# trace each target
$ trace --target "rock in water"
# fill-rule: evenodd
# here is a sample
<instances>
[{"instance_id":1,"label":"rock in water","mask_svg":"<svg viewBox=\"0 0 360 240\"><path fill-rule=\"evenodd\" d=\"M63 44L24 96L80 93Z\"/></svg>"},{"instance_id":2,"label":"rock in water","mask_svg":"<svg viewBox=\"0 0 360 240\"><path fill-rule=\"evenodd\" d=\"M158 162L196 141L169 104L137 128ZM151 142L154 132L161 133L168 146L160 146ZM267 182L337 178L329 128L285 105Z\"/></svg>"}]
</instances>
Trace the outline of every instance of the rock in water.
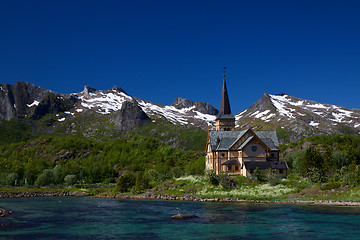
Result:
<instances>
[{"instance_id":1,"label":"rock in water","mask_svg":"<svg viewBox=\"0 0 360 240\"><path fill-rule=\"evenodd\" d=\"M9 211L5 209L0 208L0 217L3 217L8 215L12 213L12 211Z\"/></svg>"},{"instance_id":2,"label":"rock in water","mask_svg":"<svg viewBox=\"0 0 360 240\"><path fill-rule=\"evenodd\" d=\"M175 215L174 215L170 218L173 219L185 219L194 218L198 218L198 216L194 214L177 214Z\"/></svg>"}]
</instances>

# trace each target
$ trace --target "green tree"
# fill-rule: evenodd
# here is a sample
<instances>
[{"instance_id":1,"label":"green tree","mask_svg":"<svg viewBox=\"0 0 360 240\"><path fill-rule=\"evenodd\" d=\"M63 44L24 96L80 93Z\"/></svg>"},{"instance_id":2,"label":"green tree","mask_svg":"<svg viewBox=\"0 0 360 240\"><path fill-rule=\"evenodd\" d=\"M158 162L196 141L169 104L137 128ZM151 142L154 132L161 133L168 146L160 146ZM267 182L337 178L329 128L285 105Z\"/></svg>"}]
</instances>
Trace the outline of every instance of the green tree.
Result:
<instances>
[{"instance_id":1,"label":"green tree","mask_svg":"<svg viewBox=\"0 0 360 240\"><path fill-rule=\"evenodd\" d=\"M135 179L136 181L134 174L131 172L126 172L126 173L118 178L116 185L116 190L122 192L129 192L131 189L135 184Z\"/></svg>"},{"instance_id":2,"label":"green tree","mask_svg":"<svg viewBox=\"0 0 360 240\"><path fill-rule=\"evenodd\" d=\"M138 192L142 192L147 189L149 188L149 180L144 176L144 172L138 172L137 177L136 175L135 187L135 191Z\"/></svg>"},{"instance_id":3,"label":"green tree","mask_svg":"<svg viewBox=\"0 0 360 240\"><path fill-rule=\"evenodd\" d=\"M10 173L9 175L8 173L7 180L7 185L13 186L18 185L18 174L14 173Z\"/></svg>"},{"instance_id":4,"label":"green tree","mask_svg":"<svg viewBox=\"0 0 360 240\"><path fill-rule=\"evenodd\" d=\"M56 165L53 169L54 182L55 184L59 184L63 182L62 166L60 165Z\"/></svg>"},{"instance_id":5,"label":"green tree","mask_svg":"<svg viewBox=\"0 0 360 240\"><path fill-rule=\"evenodd\" d=\"M74 185L76 183L77 179L76 175L70 175L72 174L65 176L64 180L66 184L67 183L69 185Z\"/></svg>"},{"instance_id":6,"label":"green tree","mask_svg":"<svg viewBox=\"0 0 360 240\"><path fill-rule=\"evenodd\" d=\"M45 186L49 185L53 183L53 175L52 170L49 169L45 169L38 177L35 182L35 185L40 186Z\"/></svg>"},{"instance_id":7,"label":"green tree","mask_svg":"<svg viewBox=\"0 0 360 240\"><path fill-rule=\"evenodd\" d=\"M313 147L308 147L310 148L306 149L304 156L304 159L301 166L301 174L302 172L303 176L307 176L308 172L314 173L314 171L317 171L322 177L324 176L323 171L323 159L320 153L317 149Z\"/></svg>"},{"instance_id":8,"label":"green tree","mask_svg":"<svg viewBox=\"0 0 360 240\"><path fill-rule=\"evenodd\" d=\"M351 162L348 158L346 152L339 150L336 151L332 153L332 157L331 161L334 166L338 169L340 169L344 166L349 166Z\"/></svg>"}]
</instances>

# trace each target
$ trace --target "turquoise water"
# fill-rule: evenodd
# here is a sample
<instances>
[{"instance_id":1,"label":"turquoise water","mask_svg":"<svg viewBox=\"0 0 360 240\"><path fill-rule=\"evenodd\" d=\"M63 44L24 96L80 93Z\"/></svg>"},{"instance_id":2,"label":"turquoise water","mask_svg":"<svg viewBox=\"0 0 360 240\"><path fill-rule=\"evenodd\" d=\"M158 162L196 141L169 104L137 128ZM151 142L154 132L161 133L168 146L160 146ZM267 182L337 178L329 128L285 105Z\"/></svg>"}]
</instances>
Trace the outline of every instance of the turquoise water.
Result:
<instances>
[{"instance_id":1,"label":"turquoise water","mask_svg":"<svg viewBox=\"0 0 360 240\"><path fill-rule=\"evenodd\" d=\"M293 239L360 239L360 208L352 207L341 207L269 204L227 203L168 201L97 199L64 197L66 198L38 198L0 199L0 207L13 210L14 214L0 219L0 239ZM177 213L188 214L196 214L199 218L180 220L173 220L169 218Z\"/></svg>"}]
</instances>

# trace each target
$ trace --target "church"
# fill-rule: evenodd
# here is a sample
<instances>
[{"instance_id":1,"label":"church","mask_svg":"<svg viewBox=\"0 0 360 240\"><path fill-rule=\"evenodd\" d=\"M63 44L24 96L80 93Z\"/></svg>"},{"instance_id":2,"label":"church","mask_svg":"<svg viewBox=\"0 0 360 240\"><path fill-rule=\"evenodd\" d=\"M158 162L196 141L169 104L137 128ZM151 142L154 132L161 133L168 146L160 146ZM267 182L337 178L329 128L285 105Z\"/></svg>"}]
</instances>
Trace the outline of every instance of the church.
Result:
<instances>
[{"instance_id":1,"label":"church","mask_svg":"<svg viewBox=\"0 0 360 240\"><path fill-rule=\"evenodd\" d=\"M279 177L286 177L288 168L286 162L279 162L279 150L280 152L279 142L275 131L255 131L250 128L246 130L238 131L235 130L235 117L231 112L229 99L224 75L223 87L222 91L220 109L219 113L215 121L215 130L209 130L208 133L206 148L206 157L205 170L213 170L217 174L222 173L246 176L253 176L255 169L259 169L262 175L271 169L272 173Z\"/></svg>"}]
</instances>

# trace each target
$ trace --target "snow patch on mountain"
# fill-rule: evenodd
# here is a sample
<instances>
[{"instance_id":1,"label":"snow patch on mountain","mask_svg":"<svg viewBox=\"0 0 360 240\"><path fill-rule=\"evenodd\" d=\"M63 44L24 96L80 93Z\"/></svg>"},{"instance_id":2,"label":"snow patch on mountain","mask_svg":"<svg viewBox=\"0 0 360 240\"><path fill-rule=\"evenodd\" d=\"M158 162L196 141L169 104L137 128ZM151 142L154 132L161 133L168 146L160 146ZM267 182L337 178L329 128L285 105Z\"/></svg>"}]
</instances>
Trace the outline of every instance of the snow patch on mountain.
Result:
<instances>
[{"instance_id":1,"label":"snow patch on mountain","mask_svg":"<svg viewBox=\"0 0 360 240\"><path fill-rule=\"evenodd\" d=\"M30 104L27 104L28 107L37 106L38 106L40 102L35 100L34 101L34 102Z\"/></svg>"},{"instance_id":2,"label":"snow patch on mountain","mask_svg":"<svg viewBox=\"0 0 360 240\"><path fill-rule=\"evenodd\" d=\"M142 100L138 100L139 105L146 114L150 116L157 115L163 116L171 122L175 124L179 124L179 123L184 125L189 124L191 119L197 120L206 121L208 126L212 126L217 116L202 113L194 110L196 106L187 107L189 108L182 108L180 109L173 106L165 105L166 106L159 105L149 102Z\"/></svg>"},{"instance_id":3,"label":"snow patch on mountain","mask_svg":"<svg viewBox=\"0 0 360 240\"><path fill-rule=\"evenodd\" d=\"M89 97L79 96L81 97L78 98L82 100L81 105L85 108L92 109L101 114L109 114L114 111L117 111L121 109L122 105L125 101L133 101L133 99L129 96L122 92L116 92L114 91L106 93L101 91L96 92L98 93L89 93Z\"/></svg>"}]
</instances>

